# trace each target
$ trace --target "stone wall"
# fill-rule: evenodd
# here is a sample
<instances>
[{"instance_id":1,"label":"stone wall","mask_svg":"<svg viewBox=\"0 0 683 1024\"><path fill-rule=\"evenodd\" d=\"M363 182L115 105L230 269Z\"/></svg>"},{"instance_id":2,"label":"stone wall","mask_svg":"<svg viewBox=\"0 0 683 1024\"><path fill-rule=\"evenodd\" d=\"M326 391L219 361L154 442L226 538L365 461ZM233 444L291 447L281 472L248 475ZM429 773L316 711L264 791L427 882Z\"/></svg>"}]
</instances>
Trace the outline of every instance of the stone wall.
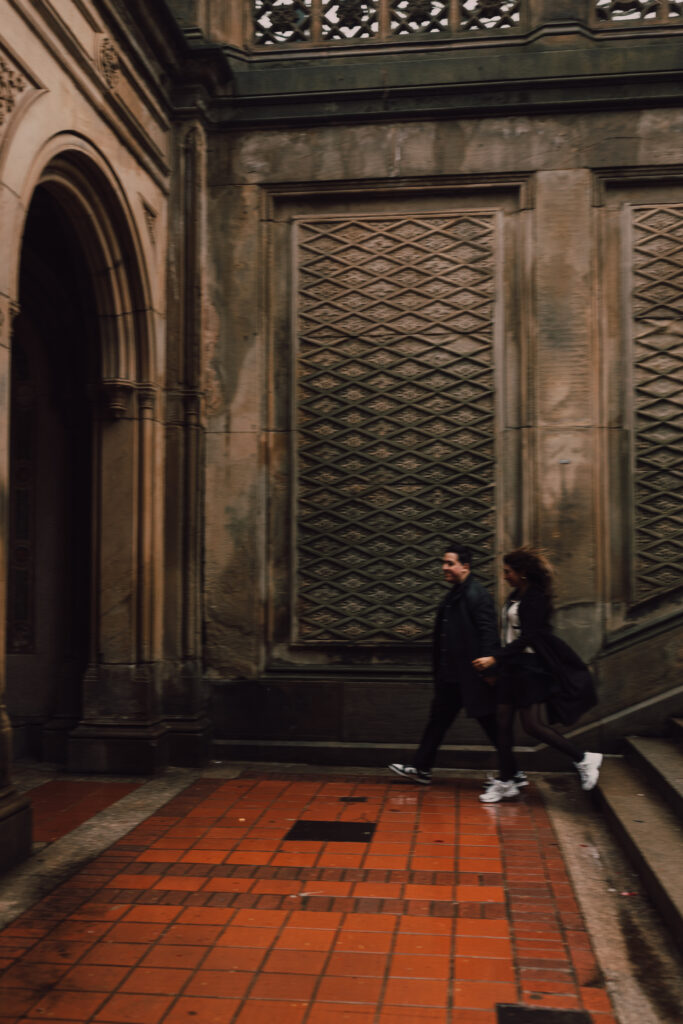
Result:
<instances>
[{"instance_id":1,"label":"stone wall","mask_svg":"<svg viewBox=\"0 0 683 1024\"><path fill-rule=\"evenodd\" d=\"M657 728L678 703L681 642L680 508L674 496L680 445L681 363L678 329L681 176L677 166L683 128L680 104L657 104L681 47L680 36L614 35L598 49L565 7L558 22L506 53L502 44L436 55L424 48L404 61L382 52L315 54L304 65L291 57L236 68L231 121L214 137L209 166L211 302L218 327L210 342L208 435L205 666L213 687L213 720L224 749L264 755L372 759L414 739L429 698L428 620L438 594L438 562L447 538L464 532L476 545L480 572L502 599L497 563L504 549L528 540L547 549L558 571L558 628L595 666L602 703L579 731L612 750L625 730ZM444 245L440 272L415 278L435 297L430 307L411 280L427 261L429 245ZM476 243L478 223L490 231L483 249L460 261L455 242ZM511 81L507 101L493 82L522 74L535 77L527 92ZM442 362L444 412L428 406L440 391L426 380ZM467 722L460 722L450 736L456 745L478 742ZM662 62L647 88L634 80L654 60ZM475 285L458 277L465 264L475 271L486 264ZM391 86L381 97L371 90L380 77ZM464 445L462 416L476 428ZM454 401L464 382L472 396ZM477 315L466 325L463 302ZM496 462L489 477L488 444Z\"/></svg>"},{"instance_id":2,"label":"stone wall","mask_svg":"<svg viewBox=\"0 0 683 1024\"><path fill-rule=\"evenodd\" d=\"M19 492L9 466L12 317L17 315L27 213L48 195L91 278L89 287L68 286L88 310L70 358L83 358L78 408L92 437L91 498L84 511L91 615L81 636L88 664L69 694L50 667L30 694L19 651L11 652L10 712L78 770L160 770L168 762L201 764L212 728L216 752L372 763L411 747L429 699L429 633L444 545L463 534L475 546L477 571L500 601L499 557L510 546L529 540L546 548L558 569L558 628L596 668L602 704L579 728L591 741L613 750L626 730L660 728L664 715L678 709L681 650L680 501L682 236L683 34L679 4L623 7L608 0L510 0L480 8L476 3L364 4L137 0L63 5L51 17L28 2L0 0L0 241L8 257L0 266L2 405L0 482L9 498L0 525L11 559L19 552L10 522ZM444 757L471 764L483 755L476 730L462 720ZM9 778L9 719L2 718L4 784Z\"/></svg>"}]
</instances>

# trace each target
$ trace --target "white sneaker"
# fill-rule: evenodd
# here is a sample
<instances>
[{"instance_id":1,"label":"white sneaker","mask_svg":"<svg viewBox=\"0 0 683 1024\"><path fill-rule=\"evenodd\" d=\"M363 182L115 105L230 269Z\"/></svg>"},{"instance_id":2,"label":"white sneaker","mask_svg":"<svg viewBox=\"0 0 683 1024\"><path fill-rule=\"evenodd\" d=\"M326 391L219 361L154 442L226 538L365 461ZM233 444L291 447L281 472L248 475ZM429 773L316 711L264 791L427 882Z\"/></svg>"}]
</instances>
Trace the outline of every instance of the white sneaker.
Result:
<instances>
[{"instance_id":1,"label":"white sneaker","mask_svg":"<svg viewBox=\"0 0 683 1024\"><path fill-rule=\"evenodd\" d=\"M575 763L581 782L581 788L585 791L593 790L598 780L599 772L603 757L602 753L590 752L586 752L582 761Z\"/></svg>"},{"instance_id":2,"label":"white sneaker","mask_svg":"<svg viewBox=\"0 0 683 1024\"><path fill-rule=\"evenodd\" d=\"M520 770L515 773L512 780L520 790L524 787L528 786L529 784L527 776L525 772ZM490 788L493 783L500 780L495 776L489 773L483 787L486 789Z\"/></svg>"},{"instance_id":3,"label":"white sneaker","mask_svg":"<svg viewBox=\"0 0 683 1024\"><path fill-rule=\"evenodd\" d=\"M505 781L498 779L494 779L491 784L484 792L479 795L479 800L485 803L494 803L506 799L510 799L519 795L520 791L518 787L513 780Z\"/></svg>"}]
</instances>

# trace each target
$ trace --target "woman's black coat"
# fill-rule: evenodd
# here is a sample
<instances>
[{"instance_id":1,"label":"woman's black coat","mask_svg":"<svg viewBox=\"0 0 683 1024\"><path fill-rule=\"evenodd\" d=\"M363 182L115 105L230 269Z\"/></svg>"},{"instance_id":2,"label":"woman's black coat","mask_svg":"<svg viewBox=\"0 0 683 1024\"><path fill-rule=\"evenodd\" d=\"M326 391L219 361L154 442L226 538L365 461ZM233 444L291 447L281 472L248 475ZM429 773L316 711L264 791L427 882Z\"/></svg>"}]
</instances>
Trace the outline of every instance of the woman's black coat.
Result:
<instances>
[{"instance_id":1,"label":"woman's black coat","mask_svg":"<svg viewBox=\"0 0 683 1024\"><path fill-rule=\"evenodd\" d=\"M589 669L571 647L553 633L550 622L552 612L550 599L538 587L531 586L522 594L513 591L510 600L520 599L519 611L521 633L513 642L497 649L494 655L500 668L514 670L520 662L520 655L530 646L556 681L557 685L552 687L546 703L549 721L570 725L577 721L585 712L597 704L597 698L594 682ZM504 626L507 620L507 604L504 615Z\"/></svg>"}]
</instances>

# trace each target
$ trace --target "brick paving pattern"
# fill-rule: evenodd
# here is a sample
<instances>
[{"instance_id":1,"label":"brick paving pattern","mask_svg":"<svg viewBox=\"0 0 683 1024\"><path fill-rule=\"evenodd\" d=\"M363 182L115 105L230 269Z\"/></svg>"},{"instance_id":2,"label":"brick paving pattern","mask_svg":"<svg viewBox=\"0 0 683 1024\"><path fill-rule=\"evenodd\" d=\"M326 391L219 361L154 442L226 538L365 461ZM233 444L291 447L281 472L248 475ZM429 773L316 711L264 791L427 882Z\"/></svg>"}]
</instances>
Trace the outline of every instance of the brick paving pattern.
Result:
<instances>
[{"instance_id":1,"label":"brick paving pattern","mask_svg":"<svg viewBox=\"0 0 683 1024\"><path fill-rule=\"evenodd\" d=\"M519 802L493 806L481 805L477 780L459 779L426 787L356 775L316 776L246 770L236 780L199 779L0 933L0 1024L34 1024L37 1019L74 1024L471 1024L496 1024L496 1004L586 1011L593 1024L617 1024L548 816L533 785ZM286 840L293 823L301 820L375 823L375 832L369 842ZM54 782L51 797L58 801L60 783Z\"/></svg>"}]
</instances>

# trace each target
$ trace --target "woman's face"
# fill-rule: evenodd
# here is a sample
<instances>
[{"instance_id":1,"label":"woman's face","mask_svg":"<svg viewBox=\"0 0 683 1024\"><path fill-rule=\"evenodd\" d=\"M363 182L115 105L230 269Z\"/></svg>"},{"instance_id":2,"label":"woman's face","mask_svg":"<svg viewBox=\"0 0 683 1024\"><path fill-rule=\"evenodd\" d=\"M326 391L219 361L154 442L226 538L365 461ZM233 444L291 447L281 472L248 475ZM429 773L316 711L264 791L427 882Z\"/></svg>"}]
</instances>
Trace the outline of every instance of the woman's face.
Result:
<instances>
[{"instance_id":1,"label":"woman's face","mask_svg":"<svg viewBox=\"0 0 683 1024\"><path fill-rule=\"evenodd\" d=\"M504 578L510 587L515 589L520 587L523 582L523 577L515 570L504 562L503 571Z\"/></svg>"}]
</instances>

